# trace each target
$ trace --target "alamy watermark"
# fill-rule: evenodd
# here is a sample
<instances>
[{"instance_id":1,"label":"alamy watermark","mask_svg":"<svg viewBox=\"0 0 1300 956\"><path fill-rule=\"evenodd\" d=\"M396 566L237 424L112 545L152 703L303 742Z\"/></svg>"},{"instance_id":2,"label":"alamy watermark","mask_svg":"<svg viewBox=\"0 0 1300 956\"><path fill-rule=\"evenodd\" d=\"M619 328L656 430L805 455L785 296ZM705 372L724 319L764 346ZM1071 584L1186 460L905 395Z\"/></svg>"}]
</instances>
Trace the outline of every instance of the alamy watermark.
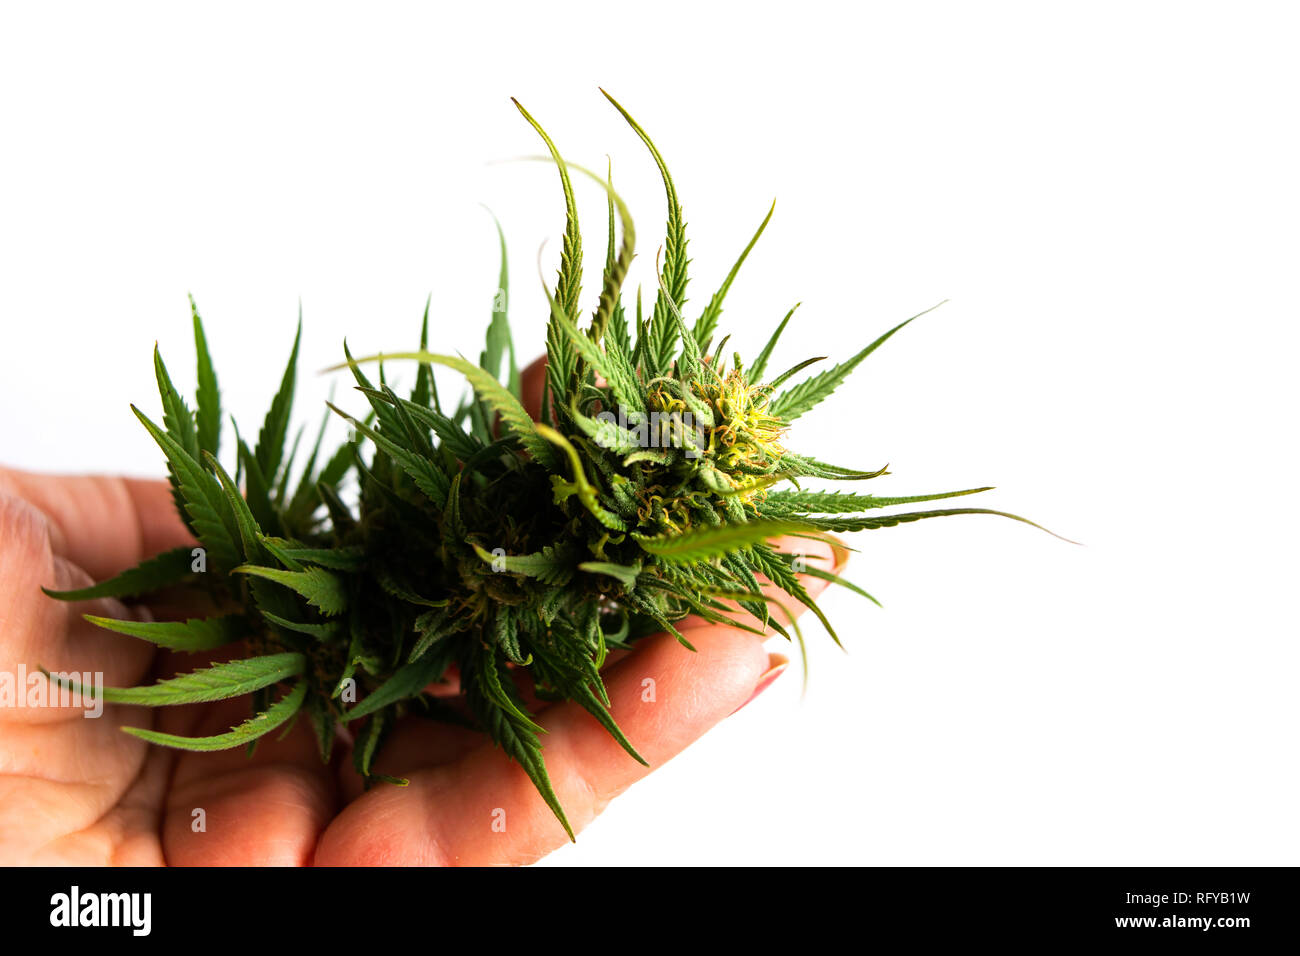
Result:
<instances>
[{"instance_id":1,"label":"alamy watermark","mask_svg":"<svg viewBox=\"0 0 1300 956\"><path fill-rule=\"evenodd\" d=\"M83 710L85 718L99 718L104 712L104 676L102 672L46 672L38 669L29 673L24 665L20 665L16 672L0 671L0 709L13 708L70 708Z\"/></svg>"},{"instance_id":2,"label":"alamy watermark","mask_svg":"<svg viewBox=\"0 0 1300 956\"><path fill-rule=\"evenodd\" d=\"M50 924L54 927L129 927L135 937L148 936L151 931L151 894L147 892L98 893L82 892L79 886L73 885L68 893L56 893L51 898Z\"/></svg>"},{"instance_id":3,"label":"alamy watermark","mask_svg":"<svg viewBox=\"0 0 1300 956\"><path fill-rule=\"evenodd\" d=\"M608 410L599 412L595 417L600 422L617 427L621 431L632 435L637 445L642 448L675 448L684 449L685 457L692 459L700 458L706 443L705 430L697 423L692 412L628 412L620 407L617 414ZM595 441L603 447L617 447L617 443L613 440L597 435ZM694 435L694 441L687 441L687 435Z\"/></svg>"}]
</instances>

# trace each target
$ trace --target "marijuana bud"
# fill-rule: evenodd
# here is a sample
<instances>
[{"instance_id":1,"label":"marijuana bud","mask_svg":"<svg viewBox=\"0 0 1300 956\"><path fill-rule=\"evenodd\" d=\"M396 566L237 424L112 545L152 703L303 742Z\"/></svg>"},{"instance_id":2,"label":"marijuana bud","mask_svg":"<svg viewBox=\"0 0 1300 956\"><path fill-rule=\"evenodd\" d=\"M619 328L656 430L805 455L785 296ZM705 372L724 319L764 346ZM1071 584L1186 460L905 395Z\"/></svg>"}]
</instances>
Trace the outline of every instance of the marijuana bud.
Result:
<instances>
[{"instance_id":1,"label":"marijuana bud","mask_svg":"<svg viewBox=\"0 0 1300 956\"><path fill-rule=\"evenodd\" d=\"M771 586L807 606L839 641L800 579L805 574L865 591L771 543L777 537L819 538L948 515L1005 513L973 508L893 512L880 510L983 492L983 488L901 497L805 489L806 481L861 482L886 473L820 461L787 448L791 424L830 395L856 367L911 320L898 324L840 364L790 384L815 358L770 377L767 368L793 309L747 366L715 333L726 292L772 215L770 210L725 281L690 325L683 317L688 265L683 214L664 160L642 128L615 102L662 172L669 212L659 290L649 315L627 313L620 294L634 251L635 225L610 183L565 162L540 125L520 106L556 164L567 210L559 281L547 291L546 383L539 421L525 411L509 322L505 263L479 363L429 350L427 304L418 351L344 360L368 409L360 418L329 404L350 427L348 441L327 453L323 420L301 466L289 438L298 352L296 339L283 379L252 447L236 435L234 475L220 462L221 398L200 315L190 300L199 376L193 411L173 386L160 354L154 353L162 424L133 409L164 453L178 511L201 546L165 553L94 587L51 594L60 599L136 598L176 585L204 593L224 613L181 622L92 619L94 624L177 652L243 647L242 656L142 688L103 688L106 701L163 706L249 695L252 716L226 733L196 739L132 727L126 731L158 745L204 751L247 746L302 714L308 718L324 760L330 760L339 725L352 730L354 768L369 782L401 783L374 771L375 760L396 720L410 714L477 727L523 767L570 836L572 832L549 779L529 699L579 703L635 760L644 761L613 720L601 670L608 654L654 632L667 632L689 646L677 625L688 616L803 642L797 627L770 614ZM608 194L609 232L601 293L589 324L579 307L582 249L570 171L595 179ZM449 405L436 389L435 365L461 373L471 390ZM415 387L404 397L386 383L383 362L415 362ZM453 674L460 683L454 698L427 693ZM643 701L656 699L652 680L642 688ZM379 362L377 383L364 371Z\"/></svg>"}]
</instances>

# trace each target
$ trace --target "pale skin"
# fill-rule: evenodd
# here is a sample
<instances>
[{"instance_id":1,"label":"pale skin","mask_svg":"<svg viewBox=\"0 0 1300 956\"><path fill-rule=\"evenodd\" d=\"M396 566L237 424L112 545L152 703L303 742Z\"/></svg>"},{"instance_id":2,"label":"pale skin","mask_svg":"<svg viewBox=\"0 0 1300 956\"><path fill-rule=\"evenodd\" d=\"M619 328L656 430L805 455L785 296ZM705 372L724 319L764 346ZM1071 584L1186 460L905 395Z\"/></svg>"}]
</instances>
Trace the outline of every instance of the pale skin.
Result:
<instances>
[{"instance_id":1,"label":"pale skin","mask_svg":"<svg viewBox=\"0 0 1300 956\"><path fill-rule=\"evenodd\" d=\"M566 843L568 838L523 771L477 733L413 718L398 726L375 766L382 773L409 778L406 788L382 784L364 792L342 739L331 764L323 764L306 720L280 739L277 731L263 738L251 760L242 749L193 755L151 746L120 731L121 726L149 727L190 736L220 733L249 716L247 700L151 709L108 704L100 719L86 719L78 709L0 707L0 864L145 865L481 865L532 863ZM119 618L151 613L111 599L68 605L42 594L41 586L67 590L104 579L162 550L193 542L175 512L166 481L97 476L69 478L0 469L0 671L102 671L109 686L132 686L206 663L206 656L156 651L151 644L98 629L81 618L86 613ZM634 762L583 709L567 703L538 707L545 758L557 794L575 831L581 831L611 800L749 701L785 668L785 657L765 650L763 637L690 619L682 625L695 653L665 634L645 638L604 670L613 716L651 767ZM835 570L843 556L824 543L800 540L797 548L823 568ZM541 394L541 364L525 370L525 395ZM826 584L808 577L803 584L815 596ZM205 831L194 832L195 809L204 811ZM646 700L647 680L653 681L653 701ZM169 609L155 606L151 612L163 619ZM785 604L796 615L803 607L789 600Z\"/></svg>"}]
</instances>

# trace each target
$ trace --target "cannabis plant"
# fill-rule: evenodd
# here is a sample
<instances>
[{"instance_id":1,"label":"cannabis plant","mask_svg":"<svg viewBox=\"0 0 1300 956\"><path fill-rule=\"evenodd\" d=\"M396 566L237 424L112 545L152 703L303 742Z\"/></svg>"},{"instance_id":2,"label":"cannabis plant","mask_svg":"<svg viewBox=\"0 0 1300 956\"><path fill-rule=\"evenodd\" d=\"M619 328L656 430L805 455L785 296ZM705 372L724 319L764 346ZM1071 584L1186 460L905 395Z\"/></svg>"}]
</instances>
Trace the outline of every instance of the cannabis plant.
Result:
<instances>
[{"instance_id":1,"label":"cannabis plant","mask_svg":"<svg viewBox=\"0 0 1300 956\"><path fill-rule=\"evenodd\" d=\"M795 381L818 357L773 374L770 363L794 310L786 314L758 355L744 362L716 329L729 287L771 216L770 211L720 287L690 324L685 320L688 257L683 212L665 162L643 129L611 99L657 163L667 195L667 230L653 303L644 314L639 291L629 312L619 294L635 250L634 221L607 179L566 163L536 120L518 108L540 136L558 173L567 212L558 281L548 290L545 385L539 421L527 414L506 310L504 240L500 284L479 363L429 350L427 303L418 351L355 359L344 345L344 362L368 408L359 417L330 404L350 425L348 440L331 453L322 452L323 423L301 465L296 464L301 431L289 442L298 353L297 337L278 391L251 447L236 429L232 472L220 462L221 397L202 323L191 299L198 382L193 409L178 392L157 349L153 358L162 405L161 423L132 407L165 455L177 509L201 547L171 550L94 587L54 593L60 599L135 598L178 585L201 592L223 611L205 618L162 622L89 618L94 624L177 652L231 647L236 658L143 687L105 689L108 702L167 706L251 694L252 717L225 733L196 739L131 727L126 731L154 744L199 751L239 748L305 714L328 761L339 725L353 729L355 769L369 781L400 783L371 769L395 720L408 714L472 723L521 765L572 838L545 766L539 732L520 687L540 700L574 700L600 722L633 759L644 762L613 720L600 671L608 653L661 630L690 646L676 625L688 616L801 641L792 620L773 613L770 585L808 607L834 637L834 631L801 582L800 573L845 585L838 576L770 543L774 537L817 538L949 515L1003 513L969 508L878 513L878 509L973 494L984 488L898 498L809 488L810 482L864 481L885 473L821 461L787 448L789 429L907 322L900 323L840 364ZM590 319L579 304L583 251L572 185L572 175L594 179L606 190L609 223L602 286ZM468 381L468 395L449 405L435 384L434 365L453 369ZM401 396L386 381L382 360L415 362L414 388ZM456 670L463 707L426 692Z\"/></svg>"}]
</instances>

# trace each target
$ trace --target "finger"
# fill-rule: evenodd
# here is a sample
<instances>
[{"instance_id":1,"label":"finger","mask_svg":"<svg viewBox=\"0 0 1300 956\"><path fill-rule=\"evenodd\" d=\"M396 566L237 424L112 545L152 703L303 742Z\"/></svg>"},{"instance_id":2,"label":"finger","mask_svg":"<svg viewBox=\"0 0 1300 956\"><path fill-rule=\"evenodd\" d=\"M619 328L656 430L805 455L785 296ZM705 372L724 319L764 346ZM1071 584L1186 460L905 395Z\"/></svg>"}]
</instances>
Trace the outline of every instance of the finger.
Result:
<instances>
[{"instance_id":1,"label":"finger","mask_svg":"<svg viewBox=\"0 0 1300 956\"><path fill-rule=\"evenodd\" d=\"M561 845L566 836L525 773L497 749L475 744L475 735L417 723L396 730L377 760L377 771L410 779L409 787L380 786L358 798L327 830L316 853L321 864L481 863L528 862ZM700 652L694 654L663 634L643 641L621 661L605 669L615 717L652 766L670 758L720 720L741 707L785 669L784 657L766 654L754 636L689 617L684 625ZM543 743L552 778L574 829L581 829L614 796L649 771L632 760L587 713L572 703L546 708L539 721L551 731ZM811 565L836 574L844 567L848 550L830 542L791 538L773 541L778 550L802 556ZM533 362L520 374L523 402L531 417L538 418L545 381L545 358ZM657 687L662 678L682 706L659 709L666 722L659 727L643 708L628 705L642 699L647 687ZM772 610L777 620L789 620L805 611L803 603L760 578L764 590L783 611ZM492 827L497 810L510 820L509 800L519 809L510 839ZM810 598L824 590L826 581L800 576ZM644 675L662 667L661 679Z\"/></svg>"},{"instance_id":2,"label":"finger","mask_svg":"<svg viewBox=\"0 0 1300 956\"><path fill-rule=\"evenodd\" d=\"M152 646L142 642L126 640L83 621L83 613L119 618L140 617L117 600L107 599L69 604L50 599L40 592L41 585L64 589L84 587L92 582L87 574L66 559L53 554L49 520L31 504L16 497L0 494L0 623L0 665L10 672L24 666L29 675L38 673L38 666L55 671L96 671L109 683L137 680L147 668L153 654ZM55 709L5 709L0 718L24 722L60 720L67 714Z\"/></svg>"},{"instance_id":3,"label":"finger","mask_svg":"<svg viewBox=\"0 0 1300 956\"><path fill-rule=\"evenodd\" d=\"M481 731L448 723L435 722L423 717L407 716L398 721L376 756L372 768L373 773L398 778L406 778L415 771L453 762L482 745L484 738ZM365 782L350 760L340 762L338 771L340 788L344 801L350 802L363 796L368 791ZM384 783L377 783L376 789L392 785Z\"/></svg>"},{"instance_id":4,"label":"finger","mask_svg":"<svg viewBox=\"0 0 1300 956\"><path fill-rule=\"evenodd\" d=\"M545 762L556 792L575 831L580 830L618 794L749 701L772 664L759 637L719 624L692 630L693 653L667 634L648 637L605 673L613 717L651 767L638 765L587 712L574 703L556 704L540 714ZM491 745L481 745L454 763L407 772L408 787L378 787L348 806L326 831L317 852L317 862L329 865L398 865L526 863L537 859L566 842L567 836L521 767ZM810 581L809 593L818 593L826 582Z\"/></svg>"},{"instance_id":5,"label":"finger","mask_svg":"<svg viewBox=\"0 0 1300 956\"><path fill-rule=\"evenodd\" d=\"M115 729L128 708L106 708L100 720L92 703L45 679L38 667L75 675L82 684L133 683L147 670L154 648L94 628L79 617L82 610L124 618L132 615L120 602L107 600L69 605L46 598L38 588L43 584L74 588L90 583L86 573L52 552L49 521L33 505L12 495L0 494L0 670L12 679L14 696L0 708L0 772L0 805L6 809L0 824L0 845L6 858L51 862L115 858L124 830L98 825L129 789L145 759L145 745Z\"/></svg>"},{"instance_id":6,"label":"finger","mask_svg":"<svg viewBox=\"0 0 1300 956\"><path fill-rule=\"evenodd\" d=\"M132 764L125 788L114 789L110 781L122 775L120 766L109 767L106 773L98 777L92 768L74 781L30 780L18 791L16 800L3 799L7 817L18 822L21 832L11 836L0 827L0 844L8 861L22 860L23 865L52 866L157 866L165 863L157 836L160 805L167 785L172 754L161 748L149 748L143 759ZM85 748L103 749L103 744L98 742ZM67 747L62 740L57 746Z\"/></svg>"},{"instance_id":7,"label":"finger","mask_svg":"<svg viewBox=\"0 0 1300 956\"><path fill-rule=\"evenodd\" d=\"M160 750L147 750L143 742L117 731L117 719L108 716L100 720L73 720L62 726L37 726L5 729L4 773L0 777L0 858L8 865L141 865L158 863L157 811L166 782L165 754Z\"/></svg>"},{"instance_id":8,"label":"finger","mask_svg":"<svg viewBox=\"0 0 1300 956\"><path fill-rule=\"evenodd\" d=\"M47 523L52 551L79 566L99 581L166 549L193 542L177 512L165 481L105 476L55 476L0 468L0 493L31 504Z\"/></svg>"},{"instance_id":9,"label":"finger","mask_svg":"<svg viewBox=\"0 0 1300 956\"><path fill-rule=\"evenodd\" d=\"M376 788L346 808L324 834L316 861L326 865L480 865L530 862L563 844L568 838L520 766L494 747L482 745L452 764L411 773L409 787ZM698 652L692 653L666 634L649 638L606 676L614 716L653 767L660 765L740 706L749 698L767 666L768 657L755 637L722 626L696 631ZM616 795L648 771L630 758L587 713L571 703L548 708L539 721L550 732L544 736L544 756L554 787L575 831L583 828ZM648 702L646 688L655 688Z\"/></svg>"},{"instance_id":10,"label":"finger","mask_svg":"<svg viewBox=\"0 0 1300 956\"><path fill-rule=\"evenodd\" d=\"M170 865L207 866L245 865L266 866L311 864L318 838L336 811L339 802L332 767L322 762L312 733L304 720L281 739L279 730L262 737L251 759L243 747L215 753L183 753L178 757L162 820L163 853ZM199 736L222 732L248 718L248 701L241 699L208 706L195 721L191 708L173 708L159 715L161 729Z\"/></svg>"}]
</instances>

